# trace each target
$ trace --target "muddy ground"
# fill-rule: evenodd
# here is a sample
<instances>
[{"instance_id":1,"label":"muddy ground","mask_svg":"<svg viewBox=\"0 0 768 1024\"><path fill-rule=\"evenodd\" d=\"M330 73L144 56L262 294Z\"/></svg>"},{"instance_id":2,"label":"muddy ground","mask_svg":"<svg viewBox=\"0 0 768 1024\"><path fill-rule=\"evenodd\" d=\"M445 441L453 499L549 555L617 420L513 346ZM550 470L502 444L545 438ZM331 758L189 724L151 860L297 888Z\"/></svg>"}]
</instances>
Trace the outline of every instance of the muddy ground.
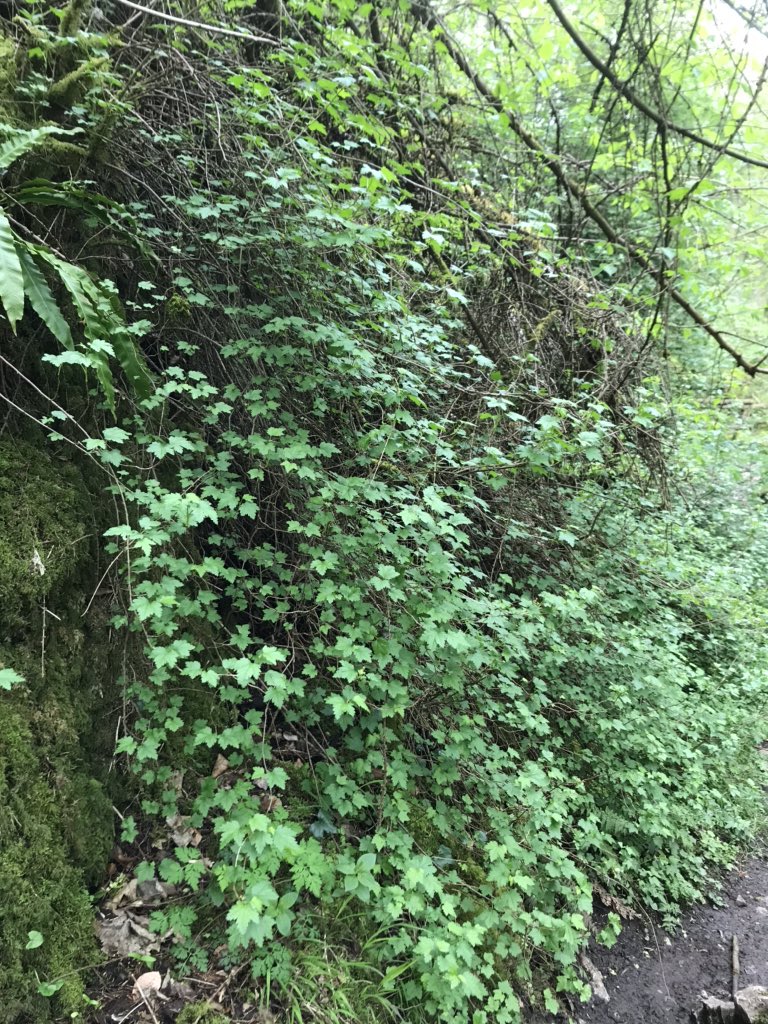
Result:
<instances>
[{"instance_id":1,"label":"muddy ground","mask_svg":"<svg viewBox=\"0 0 768 1024\"><path fill-rule=\"evenodd\" d=\"M593 963L602 973L610 999L608 1003L594 1001L586 1006L574 1006L573 1020L589 1024L689 1024L691 1010L700 1008L702 999L707 995L730 999L732 936L737 935L740 954L740 989L755 984L768 985L768 860L764 856L746 861L726 877L717 905L700 906L688 912L675 932L667 934L654 921L642 919L626 923L621 936L612 950L591 949L590 954Z\"/></svg>"},{"instance_id":2,"label":"muddy ground","mask_svg":"<svg viewBox=\"0 0 768 1024\"><path fill-rule=\"evenodd\" d=\"M698 1010L706 996L730 999L732 937L737 935L740 953L740 989L752 985L768 985L768 854L746 860L726 877L716 902L686 912L677 930L668 934L649 917L626 922L617 944L610 950L593 947L588 954L602 975L611 1001L574 1005L570 1017L529 1019L528 1024L561 1024L568 1019L583 1024L689 1024L691 1010ZM98 991L91 992L102 1003L91 1019L96 1024L124 1021L128 1024L169 1024L190 999L212 999L231 1015L232 1022L275 1020L272 1015L238 1001L240 982L223 971L184 980L187 991L175 998L167 997L153 1007L140 1005L132 991L137 977L146 969L136 961L120 961L102 970Z\"/></svg>"}]
</instances>

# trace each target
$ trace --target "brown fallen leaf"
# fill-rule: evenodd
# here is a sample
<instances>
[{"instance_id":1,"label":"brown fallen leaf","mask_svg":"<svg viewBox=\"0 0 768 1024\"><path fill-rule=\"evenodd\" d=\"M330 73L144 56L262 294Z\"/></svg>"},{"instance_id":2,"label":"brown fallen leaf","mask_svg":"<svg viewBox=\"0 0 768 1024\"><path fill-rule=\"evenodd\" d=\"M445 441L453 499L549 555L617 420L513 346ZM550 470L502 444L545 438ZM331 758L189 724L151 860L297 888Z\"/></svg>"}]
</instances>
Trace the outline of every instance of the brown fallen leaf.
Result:
<instances>
[{"instance_id":1,"label":"brown fallen leaf","mask_svg":"<svg viewBox=\"0 0 768 1024\"><path fill-rule=\"evenodd\" d=\"M119 910L114 916L95 923L95 929L102 948L108 952L114 952L120 956L127 956L131 954L140 954L145 955L160 948L162 937L148 929L148 919Z\"/></svg>"},{"instance_id":2,"label":"brown fallen leaf","mask_svg":"<svg viewBox=\"0 0 768 1024\"><path fill-rule=\"evenodd\" d=\"M265 794L261 799L260 803L262 811L267 814L282 807L282 802L279 798L269 794Z\"/></svg>"},{"instance_id":3,"label":"brown fallen leaf","mask_svg":"<svg viewBox=\"0 0 768 1024\"><path fill-rule=\"evenodd\" d=\"M190 846L197 847L202 840L202 834L195 828L188 827L189 817L187 816L176 815L166 818L166 823L172 830L171 837L175 845L178 847L186 848Z\"/></svg>"},{"instance_id":4,"label":"brown fallen leaf","mask_svg":"<svg viewBox=\"0 0 768 1024\"><path fill-rule=\"evenodd\" d=\"M196 829L187 829L182 832L173 832L173 839L177 846L185 848L190 846L196 848L202 843L202 834Z\"/></svg>"},{"instance_id":5,"label":"brown fallen leaf","mask_svg":"<svg viewBox=\"0 0 768 1024\"><path fill-rule=\"evenodd\" d=\"M135 863L136 858L126 854L122 850L117 844L113 849L111 857L111 860L123 867L130 867Z\"/></svg>"},{"instance_id":6,"label":"brown fallen leaf","mask_svg":"<svg viewBox=\"0 0 768 1024\"><path fill-rule=\"evenodd\" d=\"M175 887L155 879L149 879L139 882L136 878L132 878L104 903L104 909L115 912L120 908L160 904L167 901L169 897L175 893Z\"/></svg>"},{"instance_id":7,"label":"brown fallen leaf","mask_svg":"<svg viewBox=\"0 0 768 1024\"><path fill-rule=\"evenodd\" d=\"M113 911L117 910L122 904L135 902L137 898L137 880L133 877L119 889L104 903L104 907L108 910Z\"/></svg>"},{"instance_id":8,"label":"brown fallen leaf","mask_svg":"<svg viewBox=\"0 0 768 1024\"><path fill-rule=\"evenodd\" d=\"M218 754L213 768L211 774L214 779L219 778L229 767L229 763L225 757L221 754Z\"/></svg>"},{"instance_id":9,"label":"brown fallen leaf","mask_svg":"<svg viewBox=\"0 0 768 1024\"><path fill-rule=\"evenodd\" d=\"M183 786L183 781L185 772L184 768L170 774L168 782L175 793L179 796L182 794Z\"/></svg>"},{"instance_id":10,"label":"brown fallen leaf","mask_svg":"<svg viewBox=\"0 0 768 1024\"><path fill-rule=\"evenodd\" d=\"M156 879L147 879L137 883L137 894L140 905L155 905L167 902L169 898L176 893L176 886Z\"/></svg>"},{"instance_id":11,"label":"brown fallen leaf","mask_svg":"<svg viewBox=\"0 0 768 1024\"><path fill-rule=\"evenodd\" d=\"M162 990L171 996L186 1002L192 1001L195 997L195 988L189 980L175 981L169 971L163 979Z\"/></svg>"}]
</instances>

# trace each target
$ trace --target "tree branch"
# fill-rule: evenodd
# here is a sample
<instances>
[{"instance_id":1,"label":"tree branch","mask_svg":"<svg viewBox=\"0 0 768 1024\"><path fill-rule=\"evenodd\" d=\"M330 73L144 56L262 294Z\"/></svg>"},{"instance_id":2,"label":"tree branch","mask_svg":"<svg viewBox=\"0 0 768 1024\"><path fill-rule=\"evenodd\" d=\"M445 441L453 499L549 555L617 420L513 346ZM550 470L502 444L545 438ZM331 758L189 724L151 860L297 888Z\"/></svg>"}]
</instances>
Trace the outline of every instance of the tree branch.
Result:
<instances>
[{"instance_id":1,"label":"tree branch","mask_svg":"<svg viewBox=\"0 0 768 1024\"><path fill-rule=\"evenodd\" d=\"M144 6L131 0L116 0L122 5L136 11L156 17L169 22L187 27L199 29L216 34L223 35L253 42L274 45L279 45L279 40L269 36L259 36L243 31L228 29L223 27L195 21L171 15L159 10Z\"/></svg>"},{"instance_id":2,"label":"tree branch","mask_svg":"<svg viewBox=\"0 0 768 1024\"><path fill-rule=\"evenodd\" d=\"M568 174L558 159L548 152L539 140L529 131L515 112L506 108L501 100L472 68L429 4L429 0L419 0L410 6L416 20L431 32L440 31L441 43L450 57L490 106L507 120L510 128L530 151L537 155L559 184L577 201L588 218L596 225L607 240L624 249L632 261L656 281L674 303L750 376L766 372L750 362L730 344L723 334L675 288L671 287L668 275L663 267L657 267L642 250L620 236L603 214L593 204L585 192Z\"/></svg>"},{"instance_id":3,"label":"tree branch","mask_svg":"<svg viewBox=\"0 0 768 1024\"><path fill-rule=\"evenodd\" d=\"M700 145L747 164L768 170L768 162L719 144L691 130L667 120L663 115L648 104L614 73L612 69L599 58L571 23L557 0L547 0L548 4L567 33L591 65L629 102L659 127L680 135Z\"/></svg>"}]
</instances>

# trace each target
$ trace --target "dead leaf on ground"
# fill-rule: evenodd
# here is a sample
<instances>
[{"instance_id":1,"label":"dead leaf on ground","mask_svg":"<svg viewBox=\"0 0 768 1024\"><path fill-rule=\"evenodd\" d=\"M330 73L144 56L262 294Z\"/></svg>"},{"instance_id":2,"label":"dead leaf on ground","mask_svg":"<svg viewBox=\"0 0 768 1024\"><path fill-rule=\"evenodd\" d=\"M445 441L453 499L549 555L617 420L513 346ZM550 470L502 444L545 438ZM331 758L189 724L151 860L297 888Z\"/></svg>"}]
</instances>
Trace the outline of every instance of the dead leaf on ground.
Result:
<instances>
[{"instance_id":1,"label":"dead leaf on ground","mask_svg":"<svg viewBox=\"0 0 768 1024\"><path fill-rule=\"evenodd\" d=\"M229 762L222 754L218 754L213 768L211 774L214 779L220 777L229 767Z\"/></svg>"},{"instance_id":2,"label":"dead leaf on ground","mask_svg":"<svg viewBox=\"0 0 768 1024\"><path fill-rule=\"evenodd\" d=\"M112 861L122 867L131 867L135 863L136 858L124 853L119 845L114 846L111 856Z\"/></svg>"},{"instance_id":3,"label":"dead leaf on ground","mask_svg":"<svg viewBox=\"0 0 768 1024\"><path fill-rule=\"evenodd\" d=\"M137 880L132 878L113 894L109 899L105 901L104 906L107 910L114 911L123 904L128 903L134 903L137 898Z\"/></svg>"},{"instance_id":4,"label":"dead leaf on ground","mask_svg":"<svg viewBox=\"0 0 768 1024\"><path fill-rule=\"evenodd\" d=\"M171 837L175 845L178 847L186 848L191 846L196 848L202 840L202 834L195 828L188 827L189 817L187 816L176 815L166 818L166 823L172 830Z\"/></svg>"},{"instance_id":5,"label":"dead leaf on ground","mask_svg":"<svg viewBox=\"0 0 768 1024\"><path fill-rule=\"evenodd\" d=\"M162 984L162 990L171 996L186 1002L192 1001L195 997L196 991L193 984L189 980L175 981L169 971L164 978Z\"/></svg>"},{"instance_id":6,"label":"dead leaf on ground","mask_svg":"<svg viewBox=\"0 0 768 1024\"><path fill-rule=\"evenodd\" d=\"M162 937L148 929L148 919L125 911L118 911L114 916L95 922L96 933L103 949L108 952L113 952L120 956L135 954L145 955L160 948Z\"/></svg>"},{"instance_id":7,"label":"dead leaf on ground","mask_svg":"<svg viewBox=\"0 0 768 1024\"><path fill-rule=\"evenodd\" d=\"M106 910L114 911L127 906L136 906L157 905L167 901L169 897L175 893L176 887L155 879L149 879L139 882L136 878L132 878L103 904Z\"/></svg>"},{"instance_id":8,"label":"dead leaf on ground","mask_svg":"<svg viewBox=\"0 0 768 1024\"><path fill-rule=\"evenodd\" d=\"M150 905L155 906L166 902L176 893L177 889L175 885L163 882L157 879L148 879L138 882L137 889L137 895L141 905Z\"/></svg>"}]
</instances>

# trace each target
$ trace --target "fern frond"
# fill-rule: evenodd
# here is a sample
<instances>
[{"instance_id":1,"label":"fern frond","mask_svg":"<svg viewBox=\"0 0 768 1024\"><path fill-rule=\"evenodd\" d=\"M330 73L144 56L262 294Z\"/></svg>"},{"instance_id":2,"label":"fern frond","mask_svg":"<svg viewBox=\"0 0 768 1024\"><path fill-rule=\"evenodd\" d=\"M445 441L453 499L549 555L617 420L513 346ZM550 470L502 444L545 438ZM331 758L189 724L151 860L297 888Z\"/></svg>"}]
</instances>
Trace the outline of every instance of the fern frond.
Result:
<instances>
[{"instance_id":1,"label":"fern frond","mask_svg":"<svg viewBox=\"0 0 768 1024\"><path fill-rule=\"evenodd\" d=\"M9 167L18 159L30 151L46 138L53 135L63 136L79 134L82 130L78 128L66 130L54 125L47 125L25 130L15 129L8 125L0 125L0 133L12 133L10 138L0 144L0 170L5 170Z\"/></svg>"},{"instance_id":2,"label":"fern frond","mask_svg":"<svg viewBox=\"0 0 768 1024\"><path fill-rule=\"evenodd\" d=\"M12 330L16 333L16 325L23 315L25 293L22 269L17 249L16 238L4 210L0 209L0 301Z\"/></svg>"}]
</instances>

